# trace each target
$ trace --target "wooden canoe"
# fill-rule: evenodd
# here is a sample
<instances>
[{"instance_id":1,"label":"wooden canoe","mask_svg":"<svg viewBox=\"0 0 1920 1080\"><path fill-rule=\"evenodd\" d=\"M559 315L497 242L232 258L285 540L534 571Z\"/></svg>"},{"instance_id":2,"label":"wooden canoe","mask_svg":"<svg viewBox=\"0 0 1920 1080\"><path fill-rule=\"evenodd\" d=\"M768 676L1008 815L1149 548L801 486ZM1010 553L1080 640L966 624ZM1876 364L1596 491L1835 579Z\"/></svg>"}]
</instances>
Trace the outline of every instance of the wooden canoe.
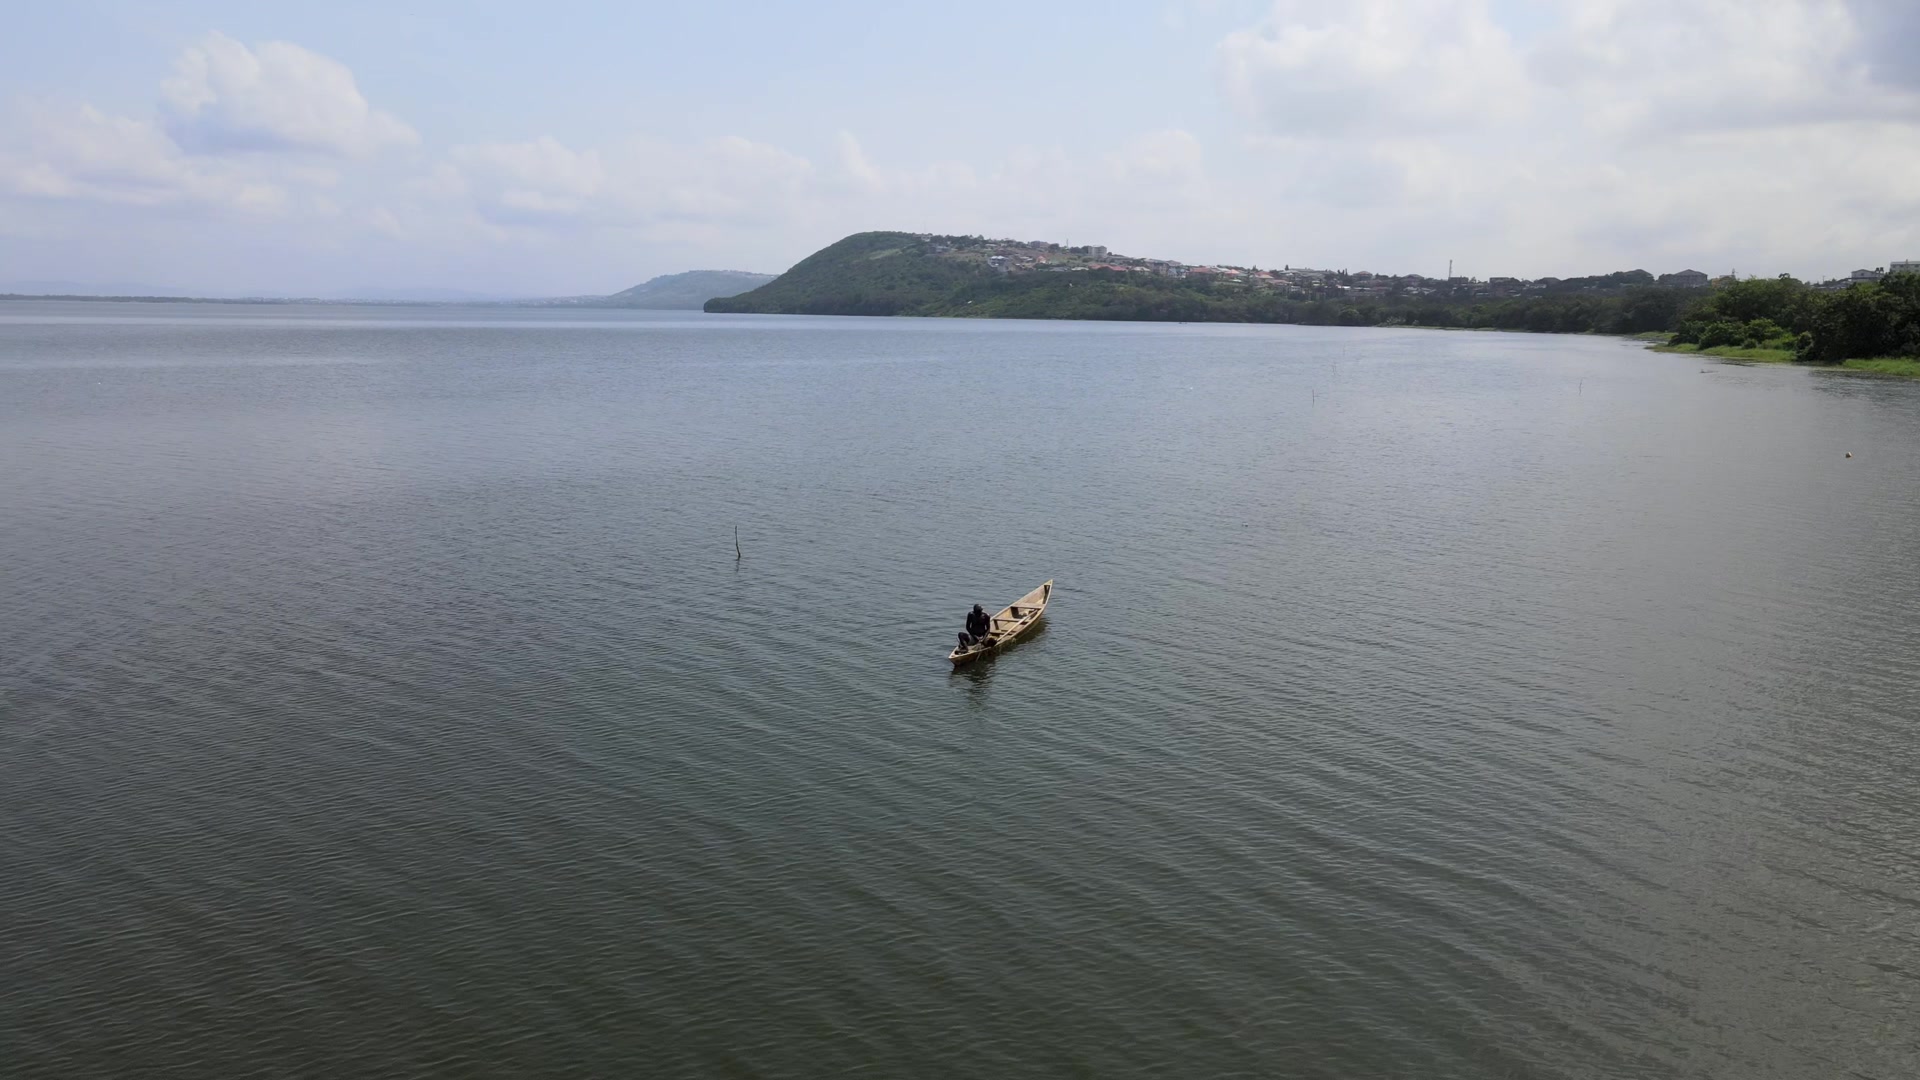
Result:
<instances>
[{"instance_id":1,"label":"wooden canoe","mask_svg":"<svg viewBox=\"0 0 1920 1080\"><path fill-rule=\"evenodd\" d=\"M991 617L988 639L985 643L962 648L957 646L949 655L950 660L956 667L999 651L1033 630L1043 617L1050 598L1053 581L1049 580Z\"/></svg>"}]
</instances>

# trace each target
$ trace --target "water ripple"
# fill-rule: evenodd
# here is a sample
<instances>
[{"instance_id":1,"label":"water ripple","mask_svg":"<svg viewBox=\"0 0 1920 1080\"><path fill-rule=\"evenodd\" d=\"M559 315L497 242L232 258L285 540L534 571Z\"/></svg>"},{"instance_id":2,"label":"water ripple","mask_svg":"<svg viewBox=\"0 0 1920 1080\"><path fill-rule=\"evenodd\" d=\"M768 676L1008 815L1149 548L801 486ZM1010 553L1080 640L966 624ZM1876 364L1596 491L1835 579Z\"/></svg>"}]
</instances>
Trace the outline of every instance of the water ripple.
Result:
<instances>
[{"instance_id":1,"label":"water ripple","mask_svg":"<svg viewBox=\"0 0 1920 1080\"><path fill-rule=\"evenodd\" d=\"M1920 1075L1910 1016L1920 969L1920 852L1913 843L1920 532L1920 389L1777 369L1730 369L1721 380L1611 341L1416 332L309 309L248 311L20 305L0 324L0 551L10 570L0 631L0 1050L16 1075L200 1074L1771 1077ZM1046 629L991 663L951 672L942 658L967 604L1004 601L1049 576L1060 582Z\"/></svg>"}]
</instances>

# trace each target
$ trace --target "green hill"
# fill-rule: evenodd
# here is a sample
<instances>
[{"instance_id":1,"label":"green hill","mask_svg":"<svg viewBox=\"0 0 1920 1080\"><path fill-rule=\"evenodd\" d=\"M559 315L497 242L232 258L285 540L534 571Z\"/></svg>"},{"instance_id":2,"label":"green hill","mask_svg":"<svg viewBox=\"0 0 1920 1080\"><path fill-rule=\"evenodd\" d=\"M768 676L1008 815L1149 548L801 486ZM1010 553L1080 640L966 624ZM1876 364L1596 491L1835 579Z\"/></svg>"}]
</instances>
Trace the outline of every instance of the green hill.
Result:
<instances>
[{"instance_id":1,"label":"green hill","mask_svg":"<svg viewBox=\"0 0 1920 1080\"><path fill-rule=\"evenodd\" d=\"M1195 267L1185 277L1156 271L1154 261L1108 255L1105 248L1065 248L1053 244L891 232L855 233L809 256L773 282L740 295L708 301L708 312L834 315L889 315L1156 321L1300 323L1316 325L1409 325L1629 333L1672 328L1685 294L1639 282L1652 276L1636 271L1576 281L1579 290L1497 300L1406 294L1380 297L1352 295L1344 283L1312 290L1249 285L1247 278Z\"/></svg>"},{"instance_id":2,"label":"green hill","mask_svg":"<svg viewBox=\"0 0 1920 1080\"><path fill-rule=\"evenodd\" d=\"M737 271L693 271L660 276L626 290L595 301L594 306L666 310L700 310L707 301L717 297L730 297L773 281L775 276Z\"/></svg>"},{"instance_id":3,"label":"green hill","mask_svg":"<svg viewBox=\"0 0 1920 1080\"><path fill-rule=\"evenodd\" d=\"M983 261L952 258L936 252L938 238L925 239L901 232L869 232L852 235L811 255L768 284L736 296L708 301L707 312L861 315L939 315L996 276Z\"/></svg>"}]
</instances>

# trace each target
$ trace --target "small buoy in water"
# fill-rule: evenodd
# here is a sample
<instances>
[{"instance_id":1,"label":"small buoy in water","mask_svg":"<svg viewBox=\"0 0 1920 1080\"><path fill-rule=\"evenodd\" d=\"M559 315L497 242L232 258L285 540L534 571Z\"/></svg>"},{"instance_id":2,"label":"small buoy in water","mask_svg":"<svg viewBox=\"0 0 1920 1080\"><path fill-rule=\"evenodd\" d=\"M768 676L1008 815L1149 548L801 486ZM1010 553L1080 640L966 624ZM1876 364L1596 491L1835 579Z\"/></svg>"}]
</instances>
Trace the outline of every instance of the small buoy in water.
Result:
<instances>
[{"instance_id":1,"label":"small buoy in water","mask_svg":"<svg viewBox=\"0 0 1920 1080\"><path fill-rule=\"evenodd\" d=\"M1848 459L1850 459L1854 456L1850 453L1852 452L1848 452L1844 455Z\"/></svg>"}]
</instances>

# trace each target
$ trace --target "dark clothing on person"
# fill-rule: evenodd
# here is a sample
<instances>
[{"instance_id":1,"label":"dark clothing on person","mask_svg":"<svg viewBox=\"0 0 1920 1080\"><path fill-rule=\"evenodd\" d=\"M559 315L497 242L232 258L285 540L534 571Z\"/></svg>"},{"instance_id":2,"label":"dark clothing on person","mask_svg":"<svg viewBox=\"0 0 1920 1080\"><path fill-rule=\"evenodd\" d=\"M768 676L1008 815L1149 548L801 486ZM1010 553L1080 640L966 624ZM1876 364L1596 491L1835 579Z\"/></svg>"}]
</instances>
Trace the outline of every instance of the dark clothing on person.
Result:
<instances>
[{"instance_id":1,"label":"dark clothing on person","mask_svg":"<svg viewBox=\"0 0 1920 1080\"><path fill-rule=\"evenodd\" d=\"M966 631L958 635L960 646L966 648L985 642L990 634L991 619L978 604L966 617Z\"/></svg>"}]
</instances>

